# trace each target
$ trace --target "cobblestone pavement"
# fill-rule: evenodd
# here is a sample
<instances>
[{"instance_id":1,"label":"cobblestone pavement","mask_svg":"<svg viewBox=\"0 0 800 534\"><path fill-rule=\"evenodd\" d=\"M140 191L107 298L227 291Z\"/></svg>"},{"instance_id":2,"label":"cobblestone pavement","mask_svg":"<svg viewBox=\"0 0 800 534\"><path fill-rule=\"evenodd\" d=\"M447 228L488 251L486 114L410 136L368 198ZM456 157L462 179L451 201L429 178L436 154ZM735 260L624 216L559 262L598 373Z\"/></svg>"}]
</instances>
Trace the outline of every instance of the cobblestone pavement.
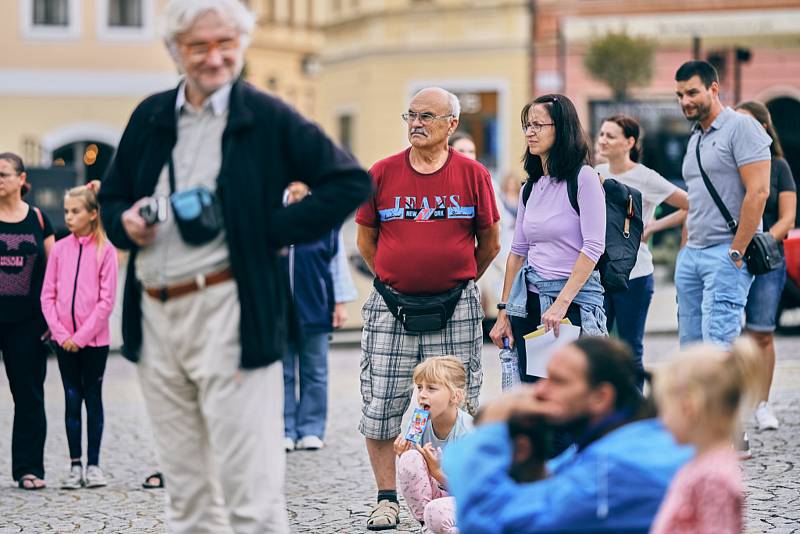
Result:
<instances>
[{"instance_id":1,"label":"cobblestone pavement","mask_svg":"<svg viewBox=\"0 0 800 534\"><path fill-rule=\"evenodd\" d=\"M10 481L10 436L13 408L5 376L0 377L0 473L5 481L0 484L0 534L54 532L164 533L163 490L142 490L140 485L146 475L156 468L150 433L133 366L116 355L109 360L105 389L106 425L101 460L110 477L109 487L96 490L64 491L56 489L58 480L67 470L67 449L63 421L63 394L55 361L50 362L46 386L49 431L46 452L47 480L51 487L41 492L22 492ZM330 419L325 449L317 452L294 452L288 456L287 491L290 518L294 533L337 533L366 532L365 521L376 494L364 444L356 429L359 415L358 347L335 347L331 354ZM800 532L800 475L795 467L800 459L800 337L778 338L779 360L773 393L775 408L783 423L779 432L750 433L755 457L744 464L748 490L747 504L748 532ZM487 401L499 392L499 366L495 349L484 346L485 379L482 398ZM678 345L675 336L651 336L646 339L647 363L656 366ZM418 527L403 505L399 532L418 532Z\"/></svg>"}]
</instances>

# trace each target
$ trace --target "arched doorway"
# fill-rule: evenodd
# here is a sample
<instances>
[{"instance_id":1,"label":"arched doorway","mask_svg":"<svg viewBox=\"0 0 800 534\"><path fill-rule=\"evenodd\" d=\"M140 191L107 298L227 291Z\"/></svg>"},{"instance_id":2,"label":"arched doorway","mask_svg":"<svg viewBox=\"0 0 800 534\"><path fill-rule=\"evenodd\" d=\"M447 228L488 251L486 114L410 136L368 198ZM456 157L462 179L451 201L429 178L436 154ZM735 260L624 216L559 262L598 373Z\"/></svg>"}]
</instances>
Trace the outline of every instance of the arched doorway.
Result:
<instances>
[{"instance_id":1,"label":"arched doorway","mask_svg":"<svg viewBox=\"0 0 800 534\"><path fill-rule=\"evenodd\" d=\"M114 147L101 141L89 139L70 143L59 147L53 151L52 160L52 166L61 166L74 168L77 174L78 183L85 183L94 179L101 180L110 163L114 151Z\"/></svg>"}]
</instances>

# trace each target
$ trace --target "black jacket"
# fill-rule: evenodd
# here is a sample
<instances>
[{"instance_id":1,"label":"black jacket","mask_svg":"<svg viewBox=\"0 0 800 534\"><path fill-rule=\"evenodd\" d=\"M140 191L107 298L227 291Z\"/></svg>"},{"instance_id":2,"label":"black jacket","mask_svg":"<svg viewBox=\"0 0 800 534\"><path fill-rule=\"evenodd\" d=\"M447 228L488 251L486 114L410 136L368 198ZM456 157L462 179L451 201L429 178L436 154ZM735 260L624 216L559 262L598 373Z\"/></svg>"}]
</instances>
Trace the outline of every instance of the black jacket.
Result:
<instances>
[{"instance_id":1,"label":"black jacket","mask_svg":"<svg viewBox=\"0 0 800 534\"><path fill-rule=\"evenodd\" d=\"M288 282L280 261L280 249L287 245L316 239L340 224L371 192L371 179L354 159L330 141L318 127L302 117L287 105L242 81L236 81L231 90L228 123L223 135L223 159L217 186L223 212L231 265L237 285L241 309L241 367L247 369L266 366L282 357L287 339L292 305ZM176 142L177 115L175 109L177 89L147 97L134 111L124 132L100 193L101 216L111 242L119 248L130 250L123 306L123 355L137 362L142 340L141 311L140 307L142 291L135 274L136 245L128 238L120 217L134 202L153 193L160 174ZM299 203L283 207L283 190L292 181L305 181L315 192Z\"/></svg>"}]
</instances>

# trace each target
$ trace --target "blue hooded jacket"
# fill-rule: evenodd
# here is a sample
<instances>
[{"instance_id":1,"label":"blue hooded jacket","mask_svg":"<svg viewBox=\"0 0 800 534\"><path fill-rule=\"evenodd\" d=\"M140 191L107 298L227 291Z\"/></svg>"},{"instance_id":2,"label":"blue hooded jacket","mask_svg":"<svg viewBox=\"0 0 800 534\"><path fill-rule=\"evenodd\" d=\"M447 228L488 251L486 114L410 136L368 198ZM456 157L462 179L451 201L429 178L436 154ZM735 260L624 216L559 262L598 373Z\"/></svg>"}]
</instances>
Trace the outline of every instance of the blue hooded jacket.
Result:
<instances>
[{"instance_id":1,"label":"blue hooded jacket","mask_svg":"<svg viewBox=\"0 0 800 534\"><path fill-rule=\"evenodd\" d=\"M294 245L290 251L287 261L293 298L294 308L298 322L300 336L314 335L333 331L332 320L335 302L334 282L330 265L338 251L338 230L333 230L321 239L308 243Z\"/></svg>"},{"instance_id":2,"label":"blue hooded jacket","mask_svg":"<svg viewBox=\"0 0 800 534\"><path fill-rule=\"evenodd\" d=\"M508 474L512 457L512 444L506 423L493 423L481 427L448 448L443 459L444 470L448 480L448 491L457 499L457 525L461 534L586 533L590 532L623 533L647 533L674 474L694 454L691 448L677 445L659 420L648 419L627 424L616 429L579 451L573 446L548 464L549 477L537 482L521 484L515 482Z\"/></svg>"}]
</instances>

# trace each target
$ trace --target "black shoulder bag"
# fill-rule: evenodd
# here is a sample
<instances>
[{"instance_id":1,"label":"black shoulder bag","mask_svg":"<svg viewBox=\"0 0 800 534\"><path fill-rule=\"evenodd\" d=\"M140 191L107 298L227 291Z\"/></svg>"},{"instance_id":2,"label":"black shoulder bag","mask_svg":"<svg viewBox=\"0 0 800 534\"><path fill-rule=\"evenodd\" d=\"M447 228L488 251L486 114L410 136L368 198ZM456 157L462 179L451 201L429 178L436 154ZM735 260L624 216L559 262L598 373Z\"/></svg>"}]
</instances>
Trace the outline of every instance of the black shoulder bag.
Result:
<instances>
[{"instance_id":1,"label":"black shoulder bag","mask_svg":"<svg viewBox=\"0 0 800 534\"><path fill-rule=\"evenodd\" d=\"M754 235L744 254L744 258L750 274L757 275L764 274L777 268L782 264L782 254L778 243L769 232L759 232ZM702 134L698 138L696 145L696 157L699 169L705 185L709 192L714 202L723 216L730 231L735 235L738 227L737 221L733 218L711 182L702 165L700 154L700 144Z\"/></svg>"}]
</instances>

